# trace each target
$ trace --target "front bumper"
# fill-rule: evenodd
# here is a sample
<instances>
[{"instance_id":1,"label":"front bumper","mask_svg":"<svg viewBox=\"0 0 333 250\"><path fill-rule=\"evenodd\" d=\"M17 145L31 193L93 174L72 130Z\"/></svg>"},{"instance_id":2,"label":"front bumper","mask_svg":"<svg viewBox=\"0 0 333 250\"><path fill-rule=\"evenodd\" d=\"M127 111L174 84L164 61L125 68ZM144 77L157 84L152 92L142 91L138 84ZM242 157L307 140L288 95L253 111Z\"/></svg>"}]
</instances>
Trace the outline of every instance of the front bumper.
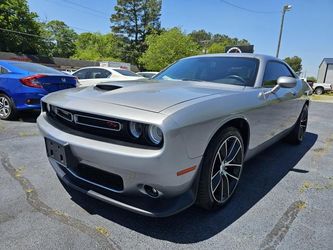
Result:
<instances>
[{"instance_id":1,"label":"front bumper","mask_svg":"<svg viewBox=\"0 0 333 250\"><path fill-rule=\"evenodd\" d=\"M165 217L176 213L190 206L195 202L197 186L197 182L201 157L190 159L187 154L182 137L176 133L172 135L172 145L167 139L162 149L151 149L137 148L89 139L82 136L72 135L53 126L43 112L37 120L39 128L43 136L63 145L68 143L72 157L75 161L68 161L87 165L99 170L120 176L123 181L123 188L120 190L114 190L105 187L99 183L89 181L72 173L69 168L60 164L51 158L49 160L56 173L65 184L90 196L119 207L138 213L149 216L158 217ZM144 192L143 185L148 185L158 190L159 195L156 199ZM178 176L177 172L192 166L197 166L194 171Z\"/></svg>"}]
</instances>

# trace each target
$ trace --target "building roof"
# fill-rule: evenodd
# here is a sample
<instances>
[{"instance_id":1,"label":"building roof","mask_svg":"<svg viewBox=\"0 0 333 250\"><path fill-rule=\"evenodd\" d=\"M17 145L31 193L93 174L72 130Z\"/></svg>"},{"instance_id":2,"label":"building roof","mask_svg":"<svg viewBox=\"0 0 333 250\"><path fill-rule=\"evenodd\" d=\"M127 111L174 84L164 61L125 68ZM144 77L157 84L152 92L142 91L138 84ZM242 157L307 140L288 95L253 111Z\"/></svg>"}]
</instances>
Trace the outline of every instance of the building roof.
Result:
<instances>
[{"instance_id":1,"label":"building roof","mask_svg":"<svg viewBox=\"0 0 333 250\"><path fill-rule=\"evenodd\" d=\"M320 68L321 66L324 62L327 64L333 64L333 58L324 58L319 66Z\"/></svg>"}]
</instances>

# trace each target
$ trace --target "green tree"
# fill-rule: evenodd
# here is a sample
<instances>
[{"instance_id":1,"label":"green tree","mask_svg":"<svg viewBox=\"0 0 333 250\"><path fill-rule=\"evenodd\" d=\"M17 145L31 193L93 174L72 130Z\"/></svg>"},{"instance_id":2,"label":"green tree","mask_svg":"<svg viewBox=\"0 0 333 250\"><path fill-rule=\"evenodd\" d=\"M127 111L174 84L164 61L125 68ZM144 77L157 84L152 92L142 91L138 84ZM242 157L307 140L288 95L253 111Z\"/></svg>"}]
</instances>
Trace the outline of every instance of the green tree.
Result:
<instances>
[{"instance_id":1,"label":"green tree","mask_svg":"<svg viewBox=\"0 0 333 250\"><path fill-rule=\"evenodd\" d=\"M121 39L115 35L111 33L103 35L99 33L92 33L88 32L86 33L82 33L79 35L75 44L76 46L76 51L72 58L78 59L89 60L100 60L120 61L122 44L123 43Z\"/></svg>"},{"instance_id":2,"label":"green tree","mask_svg":"<svg viewBox=\"0 0 333 250\"><path fill-rule=\"evenodd\" d=\"M30 11L26 0L2 0L0 3L0 51L17 52L21 53L36 54L44 54L48 43L47 40L42 38L42 29L41 25L37 20L38 15L35 13ZM25 35L24 33L29 34L31 35ZM18 32L18 33L11 32L13 31Z\"/></svg>"},{"instance_id":3,"label":"green tree","mask_svg":"<svg viewBox=\"0 0 333 250\"><path fill-rule=\"evenodd\" d=\"M56 20L52 20L44 25L44 36L49 38L50 42L49 45L49 49L52 56L63 57L67 58L71 56L75 53L76 50L75 41L77 39L77 35L74 30L68 27L64 22Z\"/></svg>"},{"instance_id":4,"label":"green tree","mask_svg":"<svg viewBox=\"0 0 333 250\"><path fill-rule=\"evenodd\" d=\"M301 58L297 56L292 56L294 57L287 57L283 60L299 75L301 73L302 69L302 60Z\"/></svg>"},{"instance_id":5,"label":"green tree","mask_svg":"<svg viewBox=\"0 0 333 250\"><path fill-rule=\"evenodd\" d=\"M205 43L210 42L211 42L212 38L212 33L206 31L202 29L200 30L195 30L190 33L189 34L189 35L192 39L194 41L200 45L205 45Z\"/></svg>"},{"instance_id":6,"label":"green tree","mask_svg":"<svg viewBox=\"0 0 333 250\"><path fill-rule=\"evenodd\" d=\"M147 51L144 53L140 59L140 61L146 69L151 70L158 71L164 68L170 64L181 58L197 54L200 52L198 44L192 40L189 36L185 35L180 29L176 28L169 29L171 30L166 31L159 35L155 34L148 36L146 40L148 47Z\"/></svg>"},{"instance_id":7,"label":"green tree","mask_svg":"<svg viewBox=\"0 0 333 250\"><path fill-rule=\"evenodd\" d=\"M316 82L317 82L317 81L316 77L312 76L308 76L310 77L307 77L307 81Z\"/></svg>"},{"instance_id":8,"label":"green tree","mask_svg":"<svg viewBox=\"0 0 333 250\"><path fill-rule=\"evenodd\" d=\"M141 54L145 51L147 47L144 41L145 41L146 36L160 30L161 0L117 0L117 4L115 7L115 13L110 17L112 31L116 34L125 37L128 43L124 43L124 49L126 52L123 57L123 59L130 62L134 64L138 64L138 59Z\"/></svg>"},{"instance_id":9,"label":"green tree","mask_svg":"<svg viewBox=\"0 0 333 250\"><path fill-rule=\"evenodd\" d=\"M243 39L239 40L238 38L231 38L226 35L215 34L212 38L212 42L213 41L211 45L208 49L208 53L224 53L227 46L246 45L250 45L250 44L247 40Z\"/></svg>"}]
</instances>

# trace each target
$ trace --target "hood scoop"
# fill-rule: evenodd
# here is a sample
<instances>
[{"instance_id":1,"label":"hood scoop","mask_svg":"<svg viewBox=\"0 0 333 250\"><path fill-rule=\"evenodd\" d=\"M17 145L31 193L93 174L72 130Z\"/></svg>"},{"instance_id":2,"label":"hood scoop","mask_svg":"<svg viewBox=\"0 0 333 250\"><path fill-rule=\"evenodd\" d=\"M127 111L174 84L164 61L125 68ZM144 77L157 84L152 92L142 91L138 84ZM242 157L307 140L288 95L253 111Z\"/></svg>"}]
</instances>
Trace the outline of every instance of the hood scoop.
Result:
<instances>
[{"instance_id":1,"label":"hood scoop","mask_svg":"<svg viewBox=\"0 0 333 250\"><path fill-rule=\"evenodd\" d=\"M106 84L99 84L94 87L94 88L98 90L110 91L115 90L123 87L121 86Z\"/></svg>"}]
</instances>

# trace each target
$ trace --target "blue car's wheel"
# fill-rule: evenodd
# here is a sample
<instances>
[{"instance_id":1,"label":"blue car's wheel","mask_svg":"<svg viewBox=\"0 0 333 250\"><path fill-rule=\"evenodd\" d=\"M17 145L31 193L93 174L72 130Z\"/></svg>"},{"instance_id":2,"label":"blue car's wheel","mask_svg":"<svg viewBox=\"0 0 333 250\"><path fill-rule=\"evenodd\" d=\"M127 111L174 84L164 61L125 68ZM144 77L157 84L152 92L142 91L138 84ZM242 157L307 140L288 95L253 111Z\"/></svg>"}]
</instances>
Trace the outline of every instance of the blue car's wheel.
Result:
<instances>
[{"instance_id":1,"label":"blue car's wheel","mask_svg":"<svg viewBox=\"0 0 333 250\"><path fill-rule=\"evenodd\" d=\"M16 112L15 107L11 99L7 95L1 94L0 95L0 119L5 120L10 120L15 118L16 116Z\"/></svg>"}]
</instances>

